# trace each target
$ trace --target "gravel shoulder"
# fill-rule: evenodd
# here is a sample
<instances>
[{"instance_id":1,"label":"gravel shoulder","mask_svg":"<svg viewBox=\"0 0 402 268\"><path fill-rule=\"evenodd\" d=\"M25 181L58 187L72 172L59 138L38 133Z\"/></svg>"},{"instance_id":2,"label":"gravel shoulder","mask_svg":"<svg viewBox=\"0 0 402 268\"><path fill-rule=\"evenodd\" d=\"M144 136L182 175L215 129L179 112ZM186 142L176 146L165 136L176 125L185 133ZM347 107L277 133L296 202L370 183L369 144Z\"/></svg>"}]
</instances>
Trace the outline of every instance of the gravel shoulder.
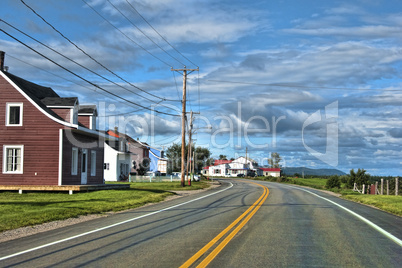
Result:
<instances>
[{"instance_id":1,"label":"gravel shoulder","mask_svg":"<svg viewBox=\"0 0 402 268\"><path fill-rule=\"evenodd\" d=\"M29 226L7 231L0 233L0 243L3 242L23 237L60 228L95 219L110 216L117 213L121 213L126 211L114 212L109 212L101 214L96 214L86 215L80 216L76 218L72 218L65 220L55 221L33 226ZM165 202L169 200L176 199L182 197L191 195L210 190L220 186L220 182L210 182L211 186L205 189L196 190L180 191L170 191L175 193L175 195L169 196L161 202ZM143 206L149 206L155 203L150 203ZM137 207L133 209L138 209Z\"/></svg>"}]
</instances>

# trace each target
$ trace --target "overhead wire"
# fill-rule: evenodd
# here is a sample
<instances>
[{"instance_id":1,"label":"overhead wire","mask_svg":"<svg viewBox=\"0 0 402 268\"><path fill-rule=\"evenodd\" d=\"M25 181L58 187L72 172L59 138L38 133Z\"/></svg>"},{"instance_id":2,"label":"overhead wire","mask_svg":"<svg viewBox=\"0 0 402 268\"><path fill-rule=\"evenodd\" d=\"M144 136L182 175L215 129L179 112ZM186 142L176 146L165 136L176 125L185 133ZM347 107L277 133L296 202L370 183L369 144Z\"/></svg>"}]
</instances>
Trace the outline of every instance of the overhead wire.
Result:
<instances>
[{"instance_id":1,"label":"overhead wire","mask_svg":"<svg viewBox=\"0 0 402 268\"><path fill-rule=\"evenodd\" d=\"M178 95L178 99L182 102L182 100L179 93L178 89L177 80L176 82L175 72L172 72L173 77L175 82L176 90Z\"/></svg>"},{"instance_id":2,"label":"overhead wire","mask_svg":"<svg viewBox=\"0 0 402 268\"><path fill-rule=\"evenodd\" d=\"M402 90L394 89L396 90L390 89L383 89L365 88L367 89L361 88L342 88L332 87L314 86L310 86L302 85L292 84L266 83L260 83L244 82L236 81L216 80L205 80L208 81L220 83L244 84L247 85L265 86L280 87L300 88L313 89L321 89L342 90L356 90L365 91L369 90L384 91L402 91Z\"/></svg>"},{"instance_id":3,"label":"overhead wire","mask_svg":"<svg viewBox=\"0 0 402 268\"><path fill-rule=\"evenodd\" d=\"M105 66L90 55L81 48L62 33L58 30L50 23L39 14L31 7L22 0L19 0L37 16L55 31L71 44L74 46L84 54L103 68L109 72L123 81L127 83L131 86L139 90L156 98L161 99L165 99L163 98L148 92L136 86L130 82L126 80Z\"/></svg>"},{"instance_id":4,"label":"overhead wire","mask_svg":"<svg viewBox=\"0 0 402 268\"><path fill-rule=\"evenodd\" d=\"M199 66L198 65L194 63L188 58L184 55L178 50L164 37L151 25L131 3L127 0L126 1L133 10L149 25L163 40L179 54L188 61L195 66Z\"/></svg>"},{"instance_id":5,"label":"overhead wire","mask_svg":"<svg viewBox=\"0 0 402 268\"><path fill-rule=\"evenodd\" d=\"M138 43L123 32L117 27L113 24L101 14L92 6L87 2L85 0L81 0L89 7L99 16L103 19L110 25L115 29L136 45L145 51L153 57L166 65L170 67L172 65L163 60L153 54L148 50L139 44Z\"/></svg>"},{"instance_id":6,"label":"overhead wire","mask_svg":"<svg viewBox=\"0 0 402 268\"><path fill-rule=\"evenodd\" d=\"M107 0L107 2L111 5L128 21L139 31L153 43L160 49L173 59L180 63L180 64L185 65L184 63L183 63L173 56L159 45L154 41L145 33L134 23L119 9L112 3L111 4L110 0Z\"/></svg>"},{"instance_id":7,"label":"overhead wire","mask_svg":"<svg viewBox=\"0 0 402 268\"><path fill-rule=\"evenodd\" d=\"M148 110L161 114L178 117L181 115L172 114L152 109L131 101L116 94L107 90L92 82L79 75L74 72L63 66L46 56L41 53L23 42L10 34L6 32L2 29L0 29L0 31L24 46L41 56L59 67L66 71L82 80L99 89L115 97L123 100L127 102L145 109Z\"/></svg>"},{"instance_id":8,"label":"overhead wire","mask_svg":"<svg viewBox=\"0 0 402 268\"><path fill-rule=\"evenodd\" d=\"M77 85L81 87L83 87L89 90L93 91L106 97L111 97L107 95L107 94L100 91L97 91L87 86L79 84L76 82L72 80L66 78L62 76L56 74L44 69L37 66L29 63L20 59L9 54L8 53L8 57L12 58L25 64L38 69L42 71L47 73L64 80ZM142 108L136 110L124 113L118 114L109 115L101 116L98 115L97 117L106 117L120 115L130 114L145 110ZM115 100L121 103L125 104L125 102L121 100Z\"/></svg>"},{"instance_id":9,"label":"overhead wire","mask_svg":"<svg viewBox=\"0 0 402 268\"><path fill-rule=\"evenodd\" d=\"M1 19L0 18L0 22L2 22L6 24L17 31L29 38L33 40L52 51L66 59L72 62L90 72L107 81L134 94L145 99L150 101L154 103L160 104L163 100L158 102L156 102L133 91L128 89L125 87L99 74L83 65L68 57L59 52L45 44L15 27L7 22ZM165 106L161 104L163 106L167 108L172 109L171 107Z\"/></svg>"}]
</instances>

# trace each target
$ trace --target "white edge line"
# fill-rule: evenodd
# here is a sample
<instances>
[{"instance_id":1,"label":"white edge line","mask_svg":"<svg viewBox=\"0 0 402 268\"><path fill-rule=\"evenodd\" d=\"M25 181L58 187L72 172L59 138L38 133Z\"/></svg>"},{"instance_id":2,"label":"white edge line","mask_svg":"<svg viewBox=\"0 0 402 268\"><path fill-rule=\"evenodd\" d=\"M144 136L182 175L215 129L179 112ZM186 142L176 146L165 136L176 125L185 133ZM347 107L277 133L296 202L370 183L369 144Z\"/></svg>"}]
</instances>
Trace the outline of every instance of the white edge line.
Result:
<instances>
[{"instance_id":1,"label":"white edge line","mask_svg":"<svg viewBox=\"0 0 402 268\"><path fill-rule=\"evenodd\" d=\"M390 239L402 247L402 240L391 234L369 220L360 215L345 207L333 201L323 197L317 194L302 188L287 185L289 186L289 187L297 189L302 190L316 196L329 202L343 209L361 220L366 223L370 226Z\"/></svg>"},{"instance_id":2,"label":"white edge line","mask_svg":"<svg viewBox=\"0 0 402 268\"><path fill-rule=\"evenodd\" d=\"M70 237L56 241L40 246L19 252L6 256L0 258L0 261L7 259L27 253L40 249L48 247L57 244L71 240L88 235L94 233L114 227L146 217L162 212L181 206L186 204L191 203L216 194L220 193L229 189L233 187L233 184L229 182L231 185L228 187L219 191L200 197L186 202L169 207L156 211L140 216L127 220L120 222L107 226L90 231Z\"/></svg>"}]
</instances>

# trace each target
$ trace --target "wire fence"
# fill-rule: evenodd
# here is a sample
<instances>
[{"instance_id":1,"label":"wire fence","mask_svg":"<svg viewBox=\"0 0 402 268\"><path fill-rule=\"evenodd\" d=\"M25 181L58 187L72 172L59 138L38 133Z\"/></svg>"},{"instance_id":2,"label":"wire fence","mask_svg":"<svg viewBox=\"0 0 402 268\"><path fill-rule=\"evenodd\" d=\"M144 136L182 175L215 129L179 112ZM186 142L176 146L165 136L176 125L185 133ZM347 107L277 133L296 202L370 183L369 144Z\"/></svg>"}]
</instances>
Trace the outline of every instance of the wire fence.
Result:
<instances>
[{"instance_id":1,"label":"wire fence","mask_svg":"<svg viewBox=\"0 0 402 268\"><path fill-rule=\"evenodd\" d=\"M129 180L131 182L166 182L181 181L181 178L177 176L169 175L171 176L144 176L130 175Z\"/></svg>"}]
</instances>

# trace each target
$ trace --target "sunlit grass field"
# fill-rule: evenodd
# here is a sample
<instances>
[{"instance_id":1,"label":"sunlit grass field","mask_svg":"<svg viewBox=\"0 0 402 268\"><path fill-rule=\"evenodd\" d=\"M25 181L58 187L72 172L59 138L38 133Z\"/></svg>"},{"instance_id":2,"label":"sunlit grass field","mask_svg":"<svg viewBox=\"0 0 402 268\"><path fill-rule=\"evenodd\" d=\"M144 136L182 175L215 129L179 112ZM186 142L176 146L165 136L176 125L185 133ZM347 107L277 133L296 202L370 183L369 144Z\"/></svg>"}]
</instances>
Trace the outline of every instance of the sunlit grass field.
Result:
<instances>
[{"instance_id":1,"label":"sunlit grass field","mask_svg":"<svg viewBox=\"0 0 402 268\"><path fill-rule=\"evenodd\" d=\"M6 191L0 192L0 232L21 227L34 225L57 220L61 220L79 216L81 215L98 214L110 211L120 211L134 208L142 206L148 203L153 203L163 201L167 196L174 195L171 190L195 190L209 187L208 183L203 181L199 182L193 182L191 186L181 187L180 182L135 183L130 183L130 189L122 190L107 190L88 192L77 192L71 195L65 192L24 192L22 195L17 192Z\"/></svg>"}]
</instances>

